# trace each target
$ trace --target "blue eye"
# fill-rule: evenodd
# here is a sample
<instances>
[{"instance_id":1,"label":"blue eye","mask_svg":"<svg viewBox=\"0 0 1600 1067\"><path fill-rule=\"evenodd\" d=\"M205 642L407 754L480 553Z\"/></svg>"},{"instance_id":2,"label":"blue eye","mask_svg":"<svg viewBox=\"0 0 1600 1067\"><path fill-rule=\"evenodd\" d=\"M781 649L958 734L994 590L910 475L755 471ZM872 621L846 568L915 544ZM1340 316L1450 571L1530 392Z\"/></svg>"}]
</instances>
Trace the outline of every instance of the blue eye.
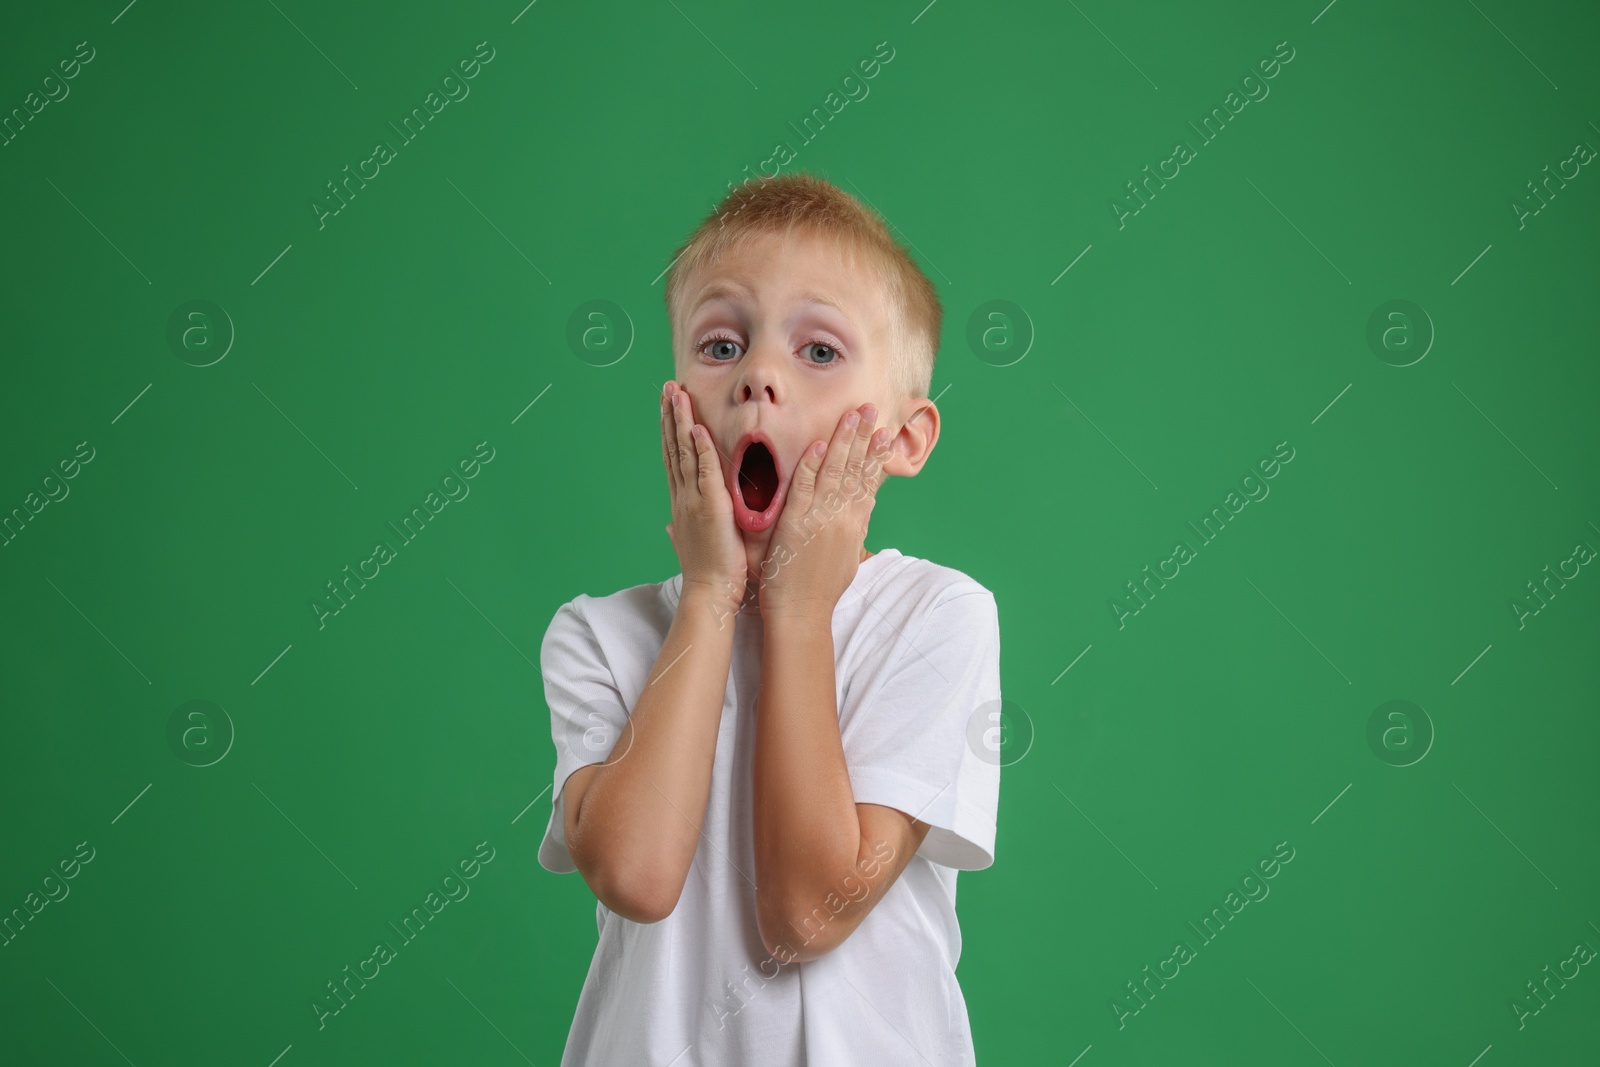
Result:
<instances>
[{"instance_id":1,"label":"blue eye","mask_svg":"<svg viewBox=\"0 0 1600 1067\"><path fill-rule=\"evenodd\" d=\"M722 337L713 337L700 345L700 350L704 351L717 345L732 345L737 348L740 347L737 342L730 338ZM729 360L719 359L715 356L712 357L720 362L725 362Z\"/></svg>"},{"instance_id":2,"label":"blue eye","mask_svg":"<svg viewBox=\"0 0 1600 1067\"><path fill-rule=\"evenodd\" d=\"M715 335L700 343L695 351L709 355L716 362L730 362L743 352L743 347L735 338L719 335ZM834 365L841 361L841 354L836 347L828 343L813 341L802 347L802 351L809 348L818 348L830 354L832 358L820 361L807 359L812 365L822 367ZM725 348L719 350L719 346L731 346L735 351L731 353Z\"/></svg>"}]
</instances>

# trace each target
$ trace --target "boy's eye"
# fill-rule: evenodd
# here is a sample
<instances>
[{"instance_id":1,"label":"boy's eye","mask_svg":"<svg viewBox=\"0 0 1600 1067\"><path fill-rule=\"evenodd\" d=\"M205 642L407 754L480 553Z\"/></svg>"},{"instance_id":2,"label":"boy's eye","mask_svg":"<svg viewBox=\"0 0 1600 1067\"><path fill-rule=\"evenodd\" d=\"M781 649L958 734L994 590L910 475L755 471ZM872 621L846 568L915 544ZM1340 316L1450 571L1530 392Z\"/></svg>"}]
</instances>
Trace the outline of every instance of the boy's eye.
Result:
<instances>
[{"instance_id":1,"label":"boy's eye","mask_svg":"<svg viewBox=\"0 0 1600 1067\"><path fill-rule=\"evenodd\" d=\"M742 344L731 338L718 336L709 339L700 345L700 350L719 362L728 362L735 358L742 350ZM839 362L839 352L835 347L823 342L811 342L802 347L802 351L813 348L819 349L829 357L818 360L806 360L818 366L828 366Z\"/></svg>"}]
</instances>

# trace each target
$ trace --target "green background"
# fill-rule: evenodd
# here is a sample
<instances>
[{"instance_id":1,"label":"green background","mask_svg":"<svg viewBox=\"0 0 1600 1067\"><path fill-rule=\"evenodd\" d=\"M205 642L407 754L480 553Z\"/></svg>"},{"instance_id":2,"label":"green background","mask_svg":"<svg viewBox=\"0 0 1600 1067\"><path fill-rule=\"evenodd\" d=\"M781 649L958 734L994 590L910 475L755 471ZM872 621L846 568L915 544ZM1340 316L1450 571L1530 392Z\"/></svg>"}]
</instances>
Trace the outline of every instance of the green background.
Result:
<instances>
[{"instance_id":1,"label":"green background","mask_svg":"<svg viewBox=\"0 0 1600 1067\"><path fill-rule=\"evenodd\" d=\"M994 867L960 877L961 968L980 1063L1564 1064L1596 1062L1600 980L1591 964L1520 1025L1512 1001L1583 942L1600 949L1600 862L1596 855L1600 578L1591 564L1521 622L1512 602L1600 533L1595 477L1600 177L1593 162L1518 224L1528 183L1600 138L1594 6L1508 3L932 4L533 3L326 7L288 0L232 6L113 1L8 12L0 47L0 108L10 114L85 40L96 55L0 152L4 221L0 515L67 486L0 547L4 723L0 914L11 914L86 840L95 857L0 950L6 1063L557 1063L595 940L594 899L582 879L538 867L554 754L536 657L559 604L673 576L656 394L672 370L660 278L674 250L728 188L790 142L791 162L874 204L938 285L947 313L934 383L944 435L922 475L885 485L867 542L965 570L997 595L1010 734ZM485 841L495 851L470 888L321 1030L308 1005ZM484 40L495 53L469 87L320 229L311 204ZM1190 930L1281 841L1295 856L1210 945ZM1282 441L1295 455L1213 543L1189 531ZM390 530L482 441L495 456L409 545ZM1191 129L1285 40L1295 56L1209 145ZM895 56L809 144L791 129L885 40ZM1120 227L1113 203L1181 138L1196 157ZM1111 603L1185 539L1197 554L1136 616L1119 621ZM382 539L398 556L320 627L313 603ZM1112 1003L1182 939L1197 957L1121 1024ZM1369 722L1392 699L1418 706L1405 730L1369 745ZM1377 345L1368 324L1395 299L1420 307ZM168 325L196 299L215 311L175 346ZM221 708L183 741L171 735L190 700ZM44 482L86 440L95 457L66 482Z\"/></svg>"}]
</instances>

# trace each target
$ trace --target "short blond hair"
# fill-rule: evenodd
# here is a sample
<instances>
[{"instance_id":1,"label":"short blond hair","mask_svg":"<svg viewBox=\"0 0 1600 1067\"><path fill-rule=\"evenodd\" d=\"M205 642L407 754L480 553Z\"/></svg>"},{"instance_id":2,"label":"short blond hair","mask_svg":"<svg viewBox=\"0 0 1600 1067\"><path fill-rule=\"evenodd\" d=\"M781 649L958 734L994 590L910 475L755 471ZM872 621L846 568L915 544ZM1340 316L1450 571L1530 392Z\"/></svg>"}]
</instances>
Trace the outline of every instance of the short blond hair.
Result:
<instances>
[{"instance_id":1,"label":"short blond hair","mask_svg":"<svg viewBox=\"0 0 1600 1067\"><path fill-rule=\"evenodd\" d=\"M675 329L680 322L686 281L698 267L714 265L725 251L760 236L777 235L788 238L795 230L833 242L844 256L860 255L869 271L883 283L889 312L892 347L890 381L900 397L921 398L928 396L939 343L943 310L934 284L890 233L881 216L828 181L802 172L750 179L734 189L704 218L687 243L678 249L667 275L664 297L669 318Z\"/></svg>"}]
</instances>

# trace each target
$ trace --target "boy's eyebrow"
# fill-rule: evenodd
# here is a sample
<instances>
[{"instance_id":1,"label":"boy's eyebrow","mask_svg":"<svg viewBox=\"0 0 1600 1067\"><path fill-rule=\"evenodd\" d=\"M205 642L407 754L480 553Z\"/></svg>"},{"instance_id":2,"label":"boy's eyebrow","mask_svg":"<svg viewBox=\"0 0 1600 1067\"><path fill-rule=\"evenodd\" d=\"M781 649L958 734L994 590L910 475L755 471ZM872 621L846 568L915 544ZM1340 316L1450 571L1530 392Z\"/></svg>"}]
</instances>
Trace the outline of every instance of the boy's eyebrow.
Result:
<instances>
[{"instance_id":1,"label":"boy's eyebrow","mask_svg":"<svg viewBox=\"0 0 1600 1067\"><path fill-rule=\"evenodd\" d=\"M714 285L703 293L699 299L690 310L691 314L697 311L705 304L713 300L724 299L748 299L749 294L747 289L732 282L723 282ZM807 290L798 294L801 302L829 307L850 319L851 314L840 302L825 294Z\"/></svg>"},{"instance_id":2,"label":"boy's eyebrow","mask_svg":"<svg viewBox=\"0 0 1600 1067\"><path fill-rule=\"evenodd\" d=\"M689 310L691 314L697 311L704 305L714 300L727 299L742 299L747 297L747 292L743 287L730 283L719 283L706 290Z\"/></svg>"},{"instance_id":3,"label":"boy's eyebrow","mask_svg":"<svg viewBox=\"0 0 1600 1067\"><path fill-rule=\"evenodd\" d=\"M809 291L800 293L800 300L805 303L816 304L829 307L849 318L851 314L839 303L825 295Z\"/></svg>"}]
</instances>

